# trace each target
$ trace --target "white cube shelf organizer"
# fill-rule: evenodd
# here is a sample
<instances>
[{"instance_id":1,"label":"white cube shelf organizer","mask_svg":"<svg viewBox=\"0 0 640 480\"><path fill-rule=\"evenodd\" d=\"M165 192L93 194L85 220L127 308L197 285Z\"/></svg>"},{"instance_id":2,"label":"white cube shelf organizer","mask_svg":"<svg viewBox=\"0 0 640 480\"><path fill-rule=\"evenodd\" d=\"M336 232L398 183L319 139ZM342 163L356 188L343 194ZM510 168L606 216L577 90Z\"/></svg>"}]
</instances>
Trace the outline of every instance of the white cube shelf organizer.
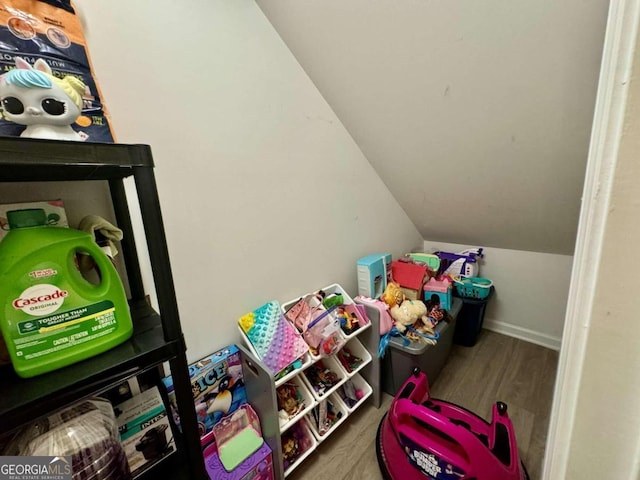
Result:
<instances>
[{"instance_id":1,"label":"white cube shelf organizer","mask_svg":"<svg viewBox=\"0 0 640 480\"><path fill-rule=\"evenodd\" d=\"M273 412L268 412L269 408L263 408L261 422L269 426L277 425L277 432L272 437L271 445L273 452L275 478L284 478L292 472L323 442L358 408L379 388L378 370L370 366L377 361L377 352L379 337L377 323L373 328L367 317L361 314L351 297L339 284L332 284L322 289L326 295L342 295L342 304L339 308L346 310L353 320L357 319L358 327L348 331L340 330L339 334L343 344L339 350L330 355L314 355L310 352L304 355L290 371L270 379L272 394ZM295 385L304 400L304 407L290 418L279 419L278 415L277 390L286 384ZM320 407L320 403L330 401L339 417L322 434L314 419L313 410ZM314 388L313 375L314 370L320 363L338 377L337 381L324 388ZM306 448L296 456L292 456L289 450L291 435ZM347 399L350 404L344 402L345 393L344 388L348 381L347 391L351 392L358 391L358 399ZM306 294L282 305L283 314ZM240 329L243 341L251 353L255 355L250 342ZM257 356L252 359L252 368L264 368Z\"/></svg>"}]
</instances>

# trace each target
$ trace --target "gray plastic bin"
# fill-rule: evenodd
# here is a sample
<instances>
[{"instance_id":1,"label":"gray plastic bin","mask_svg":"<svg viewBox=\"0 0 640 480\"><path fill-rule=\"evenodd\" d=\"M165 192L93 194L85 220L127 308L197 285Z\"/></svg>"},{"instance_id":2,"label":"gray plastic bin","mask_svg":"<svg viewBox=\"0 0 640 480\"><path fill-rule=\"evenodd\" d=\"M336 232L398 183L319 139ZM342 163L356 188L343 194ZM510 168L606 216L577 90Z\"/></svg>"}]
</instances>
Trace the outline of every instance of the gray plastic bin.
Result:
<instances>
[{"instance_id":1,"label":"gray plastic bin","mask_svg":"<svg viewBox=\"0 0 640 480\"><path fill-rule=\"evenodd\" d=\"M452 320L448 322L441 321L435 329L441 335L436 345L430 345L420 342L411 342L404 346L404 339L399 337L392 337L387 347L382 363L381 382L383 391L394 396L410 375L415 367L419 367L421 371L425 372L430 384L434 383L443 367L451 351L455 329L456 318L462 307L462 300L456 297L452 297L452 306L449 313Z\"/></svg>"}]
</instances>

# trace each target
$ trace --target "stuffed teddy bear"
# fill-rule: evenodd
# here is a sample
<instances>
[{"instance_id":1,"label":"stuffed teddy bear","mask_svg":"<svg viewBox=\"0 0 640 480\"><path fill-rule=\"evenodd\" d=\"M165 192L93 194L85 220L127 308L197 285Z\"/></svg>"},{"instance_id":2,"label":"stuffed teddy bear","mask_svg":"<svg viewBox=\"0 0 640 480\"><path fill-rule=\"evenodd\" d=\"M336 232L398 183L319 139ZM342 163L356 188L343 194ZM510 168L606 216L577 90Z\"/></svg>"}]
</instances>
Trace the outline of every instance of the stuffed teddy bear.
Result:
<instances>
[{"instance_id":1,"label":"stuffed teddy bear","mask_svg":"<svg viewBox=\"0 0 640 480\"><path fill-rule=\"evenodd\" d=\"M400 333L404 333L406 327L414 324L417 320L421 319L424 323L428 323L427 316L427 309L425 304L419 300L405 300L399 305L391 306L390 313L395 322L395 326Z\"/></svg>"},{"instance_id":2,"label":"stuffed teddy bear","mask_svg":"<svg viewBox=\"0 0 640 480\"><path fill-rule=\"evenodd\" d=\"M397 283L393 282L389 282L385 290L381 296L380 299L390 307L396 306L401 304L405 300L405 296L400 287Z\"/></svg>"}]
</instances>

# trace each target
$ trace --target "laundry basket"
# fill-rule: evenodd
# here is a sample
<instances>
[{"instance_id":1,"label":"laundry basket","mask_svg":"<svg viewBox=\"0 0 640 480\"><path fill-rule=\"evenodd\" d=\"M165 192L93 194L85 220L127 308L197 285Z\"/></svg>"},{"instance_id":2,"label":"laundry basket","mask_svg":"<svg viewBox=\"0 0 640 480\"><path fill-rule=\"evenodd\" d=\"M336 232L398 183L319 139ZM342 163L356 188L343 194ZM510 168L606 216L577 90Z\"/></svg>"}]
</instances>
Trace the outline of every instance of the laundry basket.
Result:
<instances>
[{"instance_id":1,"label":"laundry basket","mask_svg":"<svg viewBox=\"0 0 640 480\"><path fill-rule=\"evenodd\" d=\"M486 299L489 295L493 284L491 280L481 277L474 277L460 276L458 277L454 277L454 283L457 293L460 297L477 299L481 300Z\"/></svg>"}]
</instances>

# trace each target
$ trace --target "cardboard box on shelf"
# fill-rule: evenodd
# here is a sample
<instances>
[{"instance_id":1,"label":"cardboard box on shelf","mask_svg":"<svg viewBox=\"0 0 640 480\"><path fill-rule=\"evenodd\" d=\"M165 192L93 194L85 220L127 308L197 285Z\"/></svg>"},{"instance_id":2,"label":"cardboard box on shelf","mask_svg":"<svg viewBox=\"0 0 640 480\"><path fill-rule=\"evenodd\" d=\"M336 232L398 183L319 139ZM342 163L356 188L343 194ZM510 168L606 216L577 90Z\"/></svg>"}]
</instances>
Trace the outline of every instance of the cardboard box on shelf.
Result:
<instances>
[{"instance_id":1,"label":"cardboard box on shelf","mask_svg":"<svg viewBox=\"0 0 640 480\"><path fill-rule=\"evenodd\" d=\"M224 416L234 411L247 401L239 349L236 345L231 345L215 352L189 365L189 371L195 407L203 446L213 440L211 433L214 425ZM175 397L172 378L168 376L162 380L166 388L176 423L179 426L179 419L175 405Z\"/></svg>"},{"instance_id":2,"label":"cardboard box on shelf","mask_svg":"<svg viewBox=\"0 0 640 480\"><path fill-rule=\"evenodd\" d=\"M4 204L0 204L0 241L8 234L9 226L7 222L7 212L12 210L33 209L41 208L45 211L49 224L64 227L68 227L68 222L63 202L62 200L53 200L49 201L25 202L24 203Z\"/></svg>"},{"instance_id":3,"label":"cardboard box on shelf","mask_svg":"<svg viewBox=\"0 0 640 480\"><path fill-rule=\"evenodd\" d=\"M167 412L159 391L157 387L153 387L119 404L114 406L114 410L122 444L125 451L133 478L176 450Z\"/></svg>"}]
</instances>

